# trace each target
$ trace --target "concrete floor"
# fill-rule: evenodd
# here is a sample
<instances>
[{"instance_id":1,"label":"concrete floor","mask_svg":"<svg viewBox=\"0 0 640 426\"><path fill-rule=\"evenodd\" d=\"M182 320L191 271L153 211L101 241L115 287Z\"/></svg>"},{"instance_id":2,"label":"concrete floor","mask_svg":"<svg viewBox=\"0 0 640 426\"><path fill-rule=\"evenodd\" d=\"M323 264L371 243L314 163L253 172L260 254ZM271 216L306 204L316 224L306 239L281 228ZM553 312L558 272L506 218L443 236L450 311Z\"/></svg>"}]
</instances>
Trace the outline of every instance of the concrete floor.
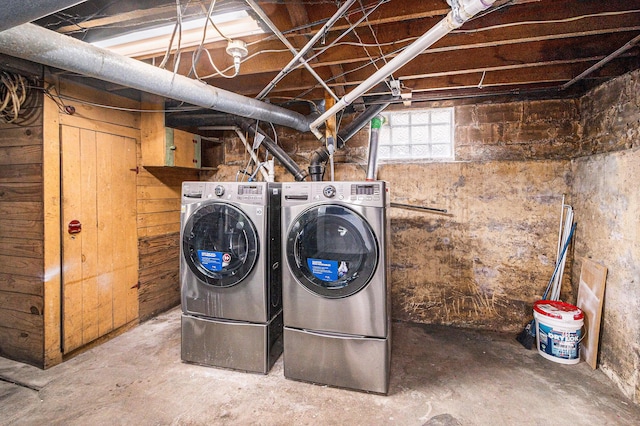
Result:
<instances>
[{"instance_id":1,"label":"concrete floor","mask_svg":"<svg viewBox=\"0 0 640 426\"><path fill-rule=\"evenodd\" d=\"M512 425L516 424L637 425L640 420L640 407L627 400L599 370L593 371L585 364L563 365L544 359L533 350L526 350L510 336L440 327L394 323L392 368L390 394L383 396L287 380L283 376L282 356L268 375L251 374L187 364L180 362L180 311L174 309L47 371L0 358L0 425L41 424L88 425L433 425Z\"/></svg>"}]
</instances>

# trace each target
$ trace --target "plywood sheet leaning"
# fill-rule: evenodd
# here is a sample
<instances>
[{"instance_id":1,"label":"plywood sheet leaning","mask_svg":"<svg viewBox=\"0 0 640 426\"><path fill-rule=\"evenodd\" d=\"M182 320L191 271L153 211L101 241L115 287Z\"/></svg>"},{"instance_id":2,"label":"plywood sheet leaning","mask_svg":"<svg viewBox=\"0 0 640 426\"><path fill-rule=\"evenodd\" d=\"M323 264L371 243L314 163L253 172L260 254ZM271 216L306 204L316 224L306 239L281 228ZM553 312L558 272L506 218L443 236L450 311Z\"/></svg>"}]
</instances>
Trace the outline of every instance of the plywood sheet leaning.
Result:
<instances>
[{"instance_id":1,"label":"plywood sheet leaning","mask_svg":"<svg viewBox=\"0 0 640 426\"><path fill-rule=\"evenodd\" d=\"M596 369L602 309L607 271L607 268L588 259L584 259L581 270L577 301L577 306L582 309L585 315L585 324L586 334L581 344L580 350L582 359L590 365L592 369Z\"/></svg>"}]
</instances>

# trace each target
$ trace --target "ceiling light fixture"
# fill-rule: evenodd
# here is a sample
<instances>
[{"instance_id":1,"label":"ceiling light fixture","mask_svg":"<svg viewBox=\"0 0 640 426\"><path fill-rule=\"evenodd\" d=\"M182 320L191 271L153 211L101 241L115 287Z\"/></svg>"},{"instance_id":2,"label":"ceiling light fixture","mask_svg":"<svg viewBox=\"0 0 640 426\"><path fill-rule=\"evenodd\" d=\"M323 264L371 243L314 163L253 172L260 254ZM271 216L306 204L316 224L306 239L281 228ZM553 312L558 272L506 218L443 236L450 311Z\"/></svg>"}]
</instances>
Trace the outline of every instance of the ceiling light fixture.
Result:
<instances>
[{"instance_id":1,"label":"ceiling light fixture","mask_svg":"<svg viewBox=\"0 0 640 426\"><path fill-rule=\"evenodd\" d=\"M146 29L91 43L98 47L105 48L122 55L132 57L148 57L155 54L165 52L168 46L175 24L171 24L158 27ZM264 33L264 31L256 21L245 10L212 15L212 20L225 36L235 39L235 38ZM182 28L181 49L197 46L202 42L202 30L207 21L205 17L182 22ZM246 44L238 40L233 40L227 48L227 52L234 58L234 65L237 57L238 66L241 59L245 57L247 52ZM210 43L225 40L217 31L208 31L205 43Z\"/></svg>"},{"instance_id":2,"label":"ceiling light fixture","mask_svg":"<svg viewBox=\"0 0 640 426\"><path fill-rule=\"evenodd\" d=\"M239 72L241 60L248 55L248 51L247 46L245 42L241 40L229 40L226 49L226 53L233 57L235 72L237 75Z\"/></svg>"}]
</instances>

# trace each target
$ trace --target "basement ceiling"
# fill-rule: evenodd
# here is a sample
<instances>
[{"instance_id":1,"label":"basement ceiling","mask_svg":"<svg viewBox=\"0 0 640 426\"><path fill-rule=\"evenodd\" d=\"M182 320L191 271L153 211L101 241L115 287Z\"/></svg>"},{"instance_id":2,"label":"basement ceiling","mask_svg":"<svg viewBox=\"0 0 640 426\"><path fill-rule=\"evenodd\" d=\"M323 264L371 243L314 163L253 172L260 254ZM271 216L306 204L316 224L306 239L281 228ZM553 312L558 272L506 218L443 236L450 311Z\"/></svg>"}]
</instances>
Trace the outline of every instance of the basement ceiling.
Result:
<instances>
[{"instance_id":1,"label":"basement ceiling","mask_svg":"<svg viewBox=\"0 0 640 426\"><path fill-rule=\"evenodd\" d=\"M593 86L640 67L640 0L498 0L492 7L446 36L391 76L406 99L417 105L423 102L447 100L490 100L500 97L512 99L535 98L566 98L578 96ZM304 66L295 67L267 93L264 99L272 103L299 109L312 101L317 104L328 96L324 83L339 99L346 94L443 18L451 9L446 0L357 0L320 38L305 58L322 83ZM244 37L248 51L235 78L225 78L216 73L205 53L193 64L192 48L182 49L179 61L175 53L169 57L165 67L184 75L192 74L191 67L208 84L250 97L256 97L292 59L294 55L246 2L217 0L213 12L241 8L257 18L266 34ZM91 0L36 21L43 27L89 42L124 33L142 27L176 22L177 10L176 1L131 1ZM313 37L344 2L324 0L270 1L255 2L297 52ZM233 61L225 51L227 41L204 45L218 69L233 74ZM204 15L212 2L180 0L182 19ZM392 91L388 83L368 91L365 99L354 102L355 109ZM161 64L164 52L152 57L137 58L156 65Z\"/></svg>"}]
</instances>

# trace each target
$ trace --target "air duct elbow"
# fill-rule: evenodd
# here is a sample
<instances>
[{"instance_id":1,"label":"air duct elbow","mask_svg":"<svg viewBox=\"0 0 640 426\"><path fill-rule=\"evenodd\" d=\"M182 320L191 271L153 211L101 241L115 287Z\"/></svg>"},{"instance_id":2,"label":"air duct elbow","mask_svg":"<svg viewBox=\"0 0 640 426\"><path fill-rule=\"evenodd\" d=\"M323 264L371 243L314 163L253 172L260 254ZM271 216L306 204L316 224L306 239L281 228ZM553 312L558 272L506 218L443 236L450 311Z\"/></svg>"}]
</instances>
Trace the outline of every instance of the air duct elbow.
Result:
<instances>
[{"instance_id":1,"label":"air duct elbow","mask_svg":"<svg viewBox=\"0 0 640 426\"><path fill-rule=\"evenodd\" d=\"M310 159L310 163L308 168L310 177L312 181L322 181L324 173L324 163L329 159L330 155L328 150L324 145L312 153Z\"/></svg>"}]
</instances>

